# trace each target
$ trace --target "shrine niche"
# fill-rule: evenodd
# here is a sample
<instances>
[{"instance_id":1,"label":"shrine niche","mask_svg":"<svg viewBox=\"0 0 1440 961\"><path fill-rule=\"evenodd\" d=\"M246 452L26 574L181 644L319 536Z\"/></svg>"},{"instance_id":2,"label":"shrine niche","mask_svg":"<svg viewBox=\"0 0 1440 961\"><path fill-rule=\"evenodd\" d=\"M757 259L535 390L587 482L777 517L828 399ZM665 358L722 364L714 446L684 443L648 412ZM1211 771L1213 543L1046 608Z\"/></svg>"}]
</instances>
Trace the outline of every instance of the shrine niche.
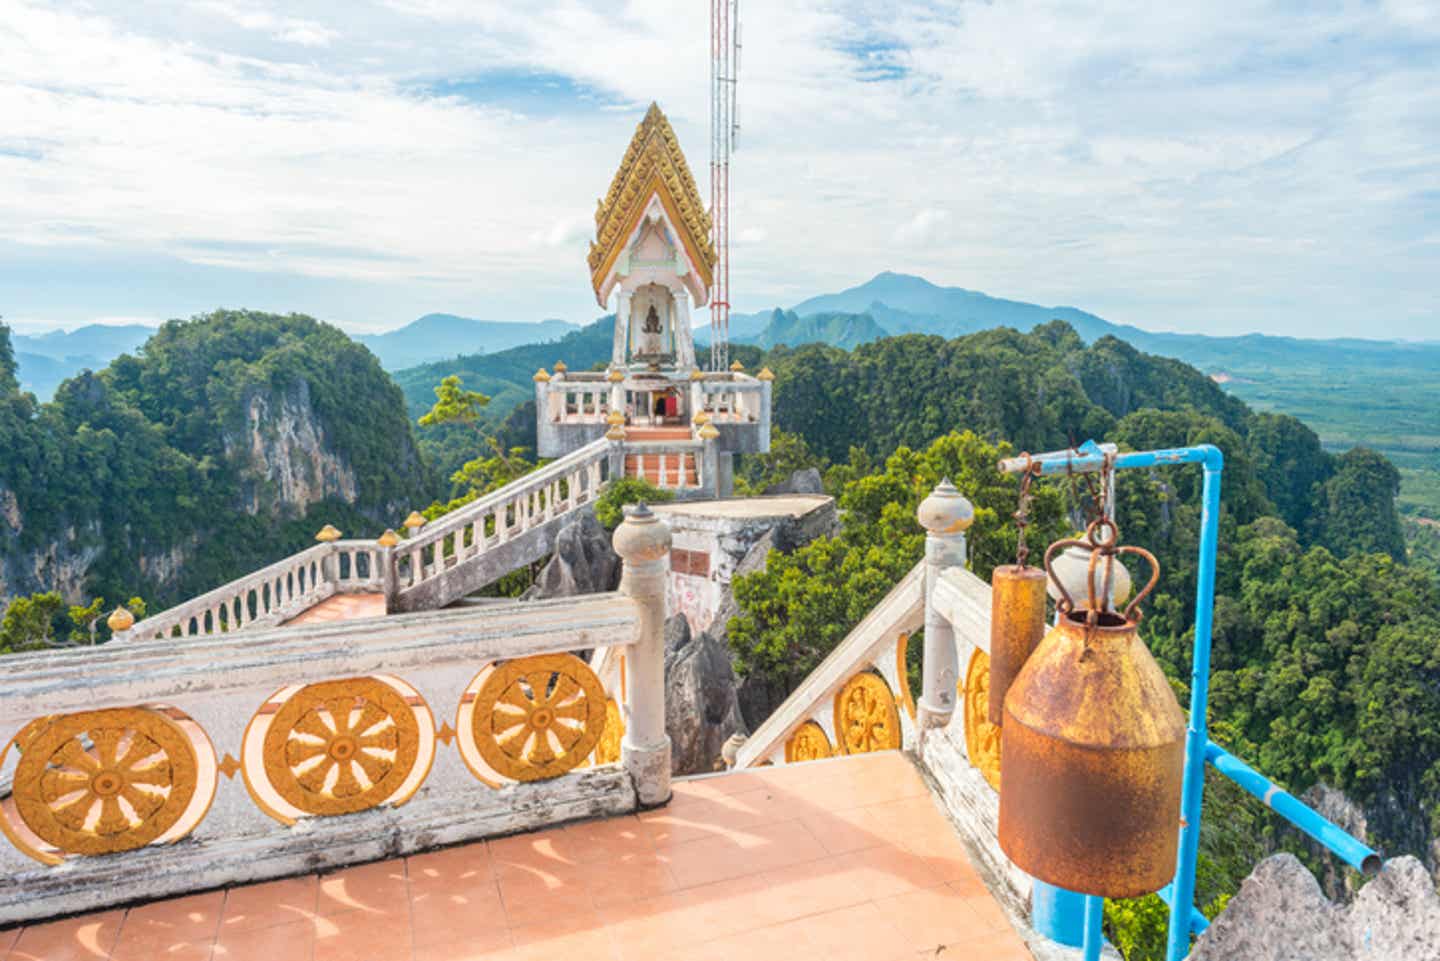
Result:
<instances>
[{"instance_id":1,"label":"shrine niche","mask_svg":"<svg viewBox=\"0 0 1440 961\"><path fill-rule=\"evenodd\" d=\"M668 288L655 282L637 288L630 297L630 359L638 363L671 366L676 362L677 333L675 329L676 315L675 295Z\"/></svg>"},{"instance_id":2,"label":"shrine niche","mask_svg":"<svg viewBox=\"0 0 1440 961\"><path fill-rule=\"evenodd\" d=\"M851 678L836 696L834 707L834 726L840 754L858 754L899 748L903 742L899 716L893 696L885 680L876 673L865 671Z\"/></svg>"}]
</instances>

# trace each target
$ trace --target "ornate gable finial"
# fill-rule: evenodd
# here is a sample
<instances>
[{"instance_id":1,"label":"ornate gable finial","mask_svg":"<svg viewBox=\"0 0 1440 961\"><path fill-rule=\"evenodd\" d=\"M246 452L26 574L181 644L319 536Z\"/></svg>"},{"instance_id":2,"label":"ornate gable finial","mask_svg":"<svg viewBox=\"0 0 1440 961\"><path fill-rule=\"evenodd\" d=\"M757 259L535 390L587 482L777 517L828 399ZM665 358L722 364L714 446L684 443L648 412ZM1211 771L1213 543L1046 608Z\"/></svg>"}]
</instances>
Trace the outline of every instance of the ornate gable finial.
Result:
<instances>
[{"instance_id":1,"label":"ornate gable finial","mask_svg":"<svg viewBox=\"0 0 1440 961\"><path fill-rule=\"evenodd\" d=\"M588 259L597 296L628 237L654 194L658 193L679 235L686 253L707 289L710 285L715 256L710 236L711 221L673 129L658 104L653 101L639 125L605 197L601 199L596 211L596 236L590 247Z\"/></svg>"}]
</instances>

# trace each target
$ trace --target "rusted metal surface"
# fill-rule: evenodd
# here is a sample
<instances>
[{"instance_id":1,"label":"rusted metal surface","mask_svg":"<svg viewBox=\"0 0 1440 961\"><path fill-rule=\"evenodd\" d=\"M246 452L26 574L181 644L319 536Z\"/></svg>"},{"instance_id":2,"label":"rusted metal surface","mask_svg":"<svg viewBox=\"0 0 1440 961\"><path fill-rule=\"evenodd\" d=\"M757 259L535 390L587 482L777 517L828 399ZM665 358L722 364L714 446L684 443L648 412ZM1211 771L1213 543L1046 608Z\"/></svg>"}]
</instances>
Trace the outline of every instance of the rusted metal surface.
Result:
<instances>
[{"instance_id":1,"label":"rusted metal surface","mask_svg":"<svg viewBox=\"0 0 1440 961\"><path fill-rule=\"evenodd\" d=\"M1003 708L1005 696L1018 673L1044 636L1046 624L1046 573L1041 568L1004 565L995 568L992 574L992 595L988 719L991 724L1003 725Z\"/></svg>"},{"instance_id":2,"label":"rusted metal surface","mask_svg":"<svg viewBox=\"0 0 1440 961\"><path fill-rule=\"evenodd\" d=\"M1186 720L1167 681L1131 623L1114 614L1077 611L1061 618L1021 669L1005 699L1005 717L1002 726L999 843L1019 868L1042 880L1070 890L1113 897L1132 897L1158 890L1172 879L1176 863Z\"/></svg>"}]
</instances>

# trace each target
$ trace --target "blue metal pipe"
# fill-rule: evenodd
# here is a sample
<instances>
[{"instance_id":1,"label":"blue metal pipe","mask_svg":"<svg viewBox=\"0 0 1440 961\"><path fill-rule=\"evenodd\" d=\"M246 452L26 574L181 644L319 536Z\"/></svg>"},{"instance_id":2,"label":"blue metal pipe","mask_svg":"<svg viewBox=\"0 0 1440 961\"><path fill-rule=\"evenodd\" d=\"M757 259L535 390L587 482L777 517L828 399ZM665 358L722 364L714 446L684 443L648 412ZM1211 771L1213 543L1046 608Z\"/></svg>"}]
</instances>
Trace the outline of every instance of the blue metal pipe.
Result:
<instances>
[{"instance_id":1,"label":"blue metal pipe","mask_svg":"<svg viewBox=\"0 0 1440 961\"><path fill-rule=\"evenodd\" d=\"M1152 454L1156 463L1203 463L1202 509L1192 665L1190 708L1181 804L1181 830L1167 941L1167 961L1180 961L1190 953L1190 916L1194 909L1195 879L1201 821L1206 756L1208 693L1209 683L1223 455L1213 444Z\"/></svg>"},{"instance_id":2,"label":"blue metal pipe","mask_svg":"<svg viewBox=\"0 0 1440 961\"><path fill-rule=\"evenodd\" d=\"M1368 876L1378 873L1382 865L1379 854L1356 839L1229 752L1212 742L1207 742L1206 758L1217 770L1359 871Z\"/></svg>"},{"instance_id":3,"label":"blue metal pipe","mask_svg":"<svg viewBox=\"0 0 1440 961\"><path fill-rule=\"evenodd\" d=\"M1065 946L1079 948L1084 944L1084 931L1086 895L1055 886L1037 878L1032 880L1031 899L1031 922L1036 931L1049 939Z\"/></svg>"},{"instance_id":4,"label":"blue metal pipe","mask_svg":"<svg viewBox=\"0 0 1440 961\"><path fill-rule=\"evenodd\" d=\"M1190 910L1189 927L1191 934L1198 935L1208 928L1210 921L1196 908L1192 905ZM1173 881L1155 893L1167 905L1173 905L1173 889L1174 885Z\"/></svg>"},{"instance_id":5,"label":"blue metal pipe","mask_svg":"<svg viewBox=\"0 0 1440 961\"><path fill-rule=\"evenodd\" d=\"M1213 469L1218 474L1223 467L1223 459L1220 450L1209 444L1191 447L1119 454L1115 455L1114 466L1117 470L1196 463L1205 465L1207 472ZM1105 454L1087 444L1074 454L1068 453L1039 455L1032 459L1040 464L1041 475L1101 471L1105 462ZM1022 463L1022 459L1014 458L1005 461L1006 466Z\"/></svg>"},{"instance_id":6,"label":"blue metal pipe","mask_svg":"<svg viewBox=\"0 0 1440 961\"><path fill-rule=\"evenodd\" d=\"M1099 961L1104 943L1102 926L1104 898L1097 895L1085 895L1085 925L1083 955L1084 961Z\"/></svg>"}]
</instances>

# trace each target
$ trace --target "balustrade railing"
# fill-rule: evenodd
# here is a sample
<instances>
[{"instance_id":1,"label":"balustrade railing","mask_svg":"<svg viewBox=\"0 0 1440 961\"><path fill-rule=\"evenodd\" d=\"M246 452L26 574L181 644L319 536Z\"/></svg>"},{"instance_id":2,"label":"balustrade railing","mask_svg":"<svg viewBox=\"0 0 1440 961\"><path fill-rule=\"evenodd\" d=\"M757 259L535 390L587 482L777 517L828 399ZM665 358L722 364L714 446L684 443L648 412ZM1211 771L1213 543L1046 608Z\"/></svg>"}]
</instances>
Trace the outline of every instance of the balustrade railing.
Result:
<instances>
[{"instance_id":1,"label":"balustrade railing","mask_svg":"<svg viewBox=\"0 0 1440 961\"><path fill-rule=\"evenodd\" d=\"M760 421L764 415L764 401L768 386L765 382L743 375L731 375L733 379L718 381L705 380L697 382L701 398L701 407L716 423L754 423Z\"/></svg>"},{"instance_id":2,"label":"balustrade railing","mask_svg":"<svg viewBox=\"0 0 1440 961\"><path fill-rule=\"evenodd\" d=\"M177 646L164 637L127 644L13 655L0 676L0 913L0 925L340 866L577 819L628 813L669 799L670 756L664 718L663 631L670 536L666 526L644 511L631 514L614 537L625 568L619 592L585 597L399 615L366 623L328 622L248 633L243 644L215 635ZM627 664L623 683L608 689L575 651L609 648Z\"/></svg>"},{"instance_id":3,"label":"balustrade railing","mask_svg":"<svg viewBox=\"0 0 1440 961\"><path fill-rule=\"evenodd\" d=\"M375 541L341 540L319 544L138 622L115 635L115 640L128 641L173 637L194 638L242 629L277 626L337 594L405 592L464 562L594 500L607 477L608 442L599 440L451 513L424 527L419 533L389 550ZM387 580L387 565L394 568L394 581Z\"/></svg>"},{"instance_id":4,"label":"balustrade railing","mask_svg":"<svg viewBox=\"0 0 1440 961\"><path fill-rule=\"evenodd\" d=\"M275 626L337 593L365 593L382 591L384 550L373 541L341 540L316 545L220 587L135 623L128 631L117 632L115 640L144 640L168 637L199 637L251 627Z\"/></svg>"},{"instance_id":5,"label":"balustrade railing","mask_svg":"<svg viewBox=\"0 0 1440 961\"><path fill-rule=\"evenodd\" d=\"M395 548L397 591L402 596L463 562L478 556L595 500L608 477L609 442L601 438L432 522Z\"/></svg>"},{"instance_id":6,"label":"balustrade railing","mask_svg":"<svg viewBox=\"0 0 1440 961\"><path fill-rule=\"evenodd\" d=\"M552 381L547 388L547 399L552 420L567 423L603 423L611 408L611 388L605 383L579 383L568 380Z\"/></svg>"}]
</instances>

